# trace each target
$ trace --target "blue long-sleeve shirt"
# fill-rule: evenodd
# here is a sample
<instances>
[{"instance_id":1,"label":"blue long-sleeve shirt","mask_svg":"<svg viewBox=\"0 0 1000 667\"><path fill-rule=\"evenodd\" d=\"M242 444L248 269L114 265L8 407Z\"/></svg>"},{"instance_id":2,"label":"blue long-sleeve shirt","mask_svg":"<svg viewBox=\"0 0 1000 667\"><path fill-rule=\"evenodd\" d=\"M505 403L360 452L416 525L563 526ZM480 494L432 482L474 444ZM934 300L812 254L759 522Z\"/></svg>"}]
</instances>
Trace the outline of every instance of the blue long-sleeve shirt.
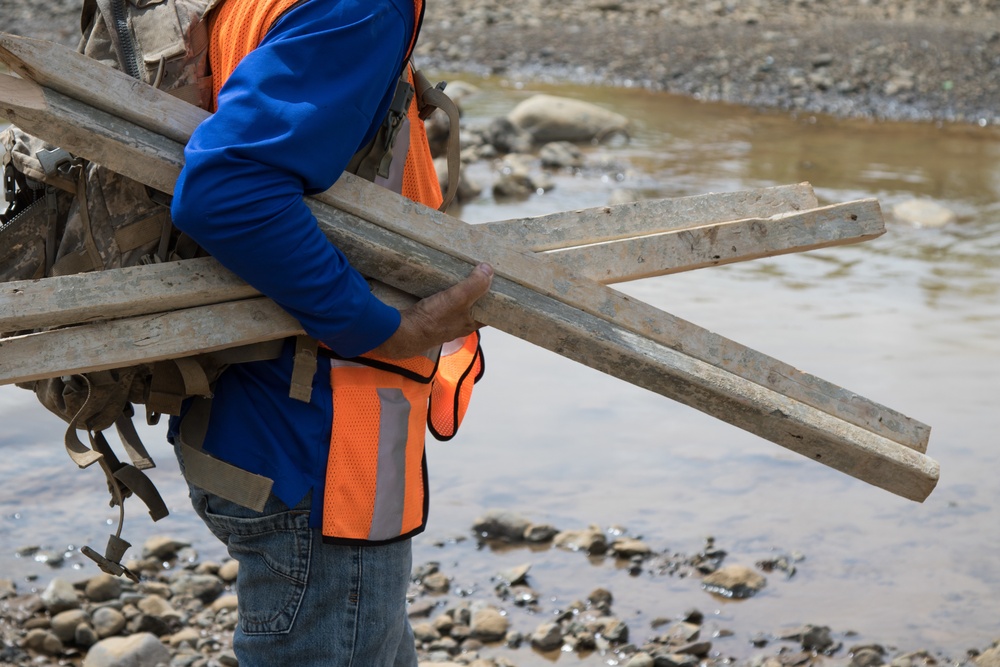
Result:
<instances>
[{"instance_id":1,"label":"blue long-sleeve shirt","mask_svg":"<svg viewBox=\"0 0 1000 667\"><path fill-rule=\"evenodd\" d=\"M185 150L186 163L175 189L172 210L173 222L222 263L292 314L308 333L344 356L355 356L380 345L399 327L400 313L373 297L365 280L323 234L302 197L325 190L335 182L355 151L372 137L387 110L414 28L413 0L309 0L288 11L271 28L260 45L242 60L219 93L216 112L196 129ZM313 489L314 508L320 507L332 415L328 364L319 361L311 403L288 398L293 346L288 345L280 359L231 366L217 382L204 449L218 458L274 480L273 493L291 507Z\"/></svg>"}]
</instances>

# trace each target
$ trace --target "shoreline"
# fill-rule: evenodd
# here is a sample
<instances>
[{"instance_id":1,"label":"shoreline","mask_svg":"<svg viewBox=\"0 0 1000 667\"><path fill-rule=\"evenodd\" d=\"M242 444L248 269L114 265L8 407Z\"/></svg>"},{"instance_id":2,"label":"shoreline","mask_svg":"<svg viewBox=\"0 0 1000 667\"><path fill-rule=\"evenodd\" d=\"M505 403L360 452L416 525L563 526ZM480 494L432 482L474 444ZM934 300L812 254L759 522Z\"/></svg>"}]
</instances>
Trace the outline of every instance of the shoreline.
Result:
<instances>
[{"instance_id":1,"label":"shoreline","mask_svg":"<svg viewBox=\"0 0 1000 667\"><path fill-rule=\"evenodd\" d=\"M756 108L890 121L930 121L964 123L981 126L1000 125L1000 34L988 1L965 15L922 16L895 21L857 8L799 7L779 17L780 2L741 3L751 7L721 11L715 3L705 3L701 11L659 10L637 3L573 0L547 12L528 8L516 16L493 8L487 2L464 0L457 11L427 10L417 54L420 67L604 86L643 88ZM915 3L897 2L889 5L909 6Z\"/></svg>"},{"instance_id":2,"label":"shoreline","mask_svg":"<svg viewBox=\"0 0 1000 667\"><path fill-rule=\"evenodd\" d=\"M928 121L1000 126L1000 5L996 0L863 0L854 6L831 1L751 0L747 2L679 0L568 0L558 3L527 0L514 6L490 0L457 0L447 3L428 3L416 52L416 62L424 68L605 86L635 87L757 108L889 121ZM79 0L55 0L41 13L30 0L5 0L5 31L75 46L79 29Z\"/></svg>"}]
</instances>

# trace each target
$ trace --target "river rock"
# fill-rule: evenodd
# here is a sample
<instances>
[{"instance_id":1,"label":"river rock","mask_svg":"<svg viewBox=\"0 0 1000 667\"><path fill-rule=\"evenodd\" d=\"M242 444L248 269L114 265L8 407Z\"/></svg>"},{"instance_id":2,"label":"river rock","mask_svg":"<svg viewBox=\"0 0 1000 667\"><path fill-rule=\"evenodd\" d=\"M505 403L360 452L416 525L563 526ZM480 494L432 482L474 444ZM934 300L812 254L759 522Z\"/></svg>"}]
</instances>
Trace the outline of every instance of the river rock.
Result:
<instances>
[{"instance_id":1,"label":"river rock","mask_svg":"<svg viewBox=\"0 0 1000 667\"><path fill-rule=\"evenodd\" d=\"M643 652L639 652L632 656L626 664L625 662L625 667L654 667L654 659L650 654Z\"/></svg>"},{"instance_id":2,"label":"river rock","mask_svg":"<svg viewBox=\"0 0 1000 667\"><path fill-rule=\"evenodd\" d=\"M985 651L974 659L974 663L979 667L1000 667L1000 646L995 646L995 647Z\"/></svg>"},{"instance_id":3,"label":"river rock","mask_svg":"<svg viewBox=\"0 0 1000 667\"><path fill-rule=\"evenodd\" d=\"M483 191L483 187L474 180L469 178L463 163L459 163L459 174L458 187L454 201L460 204L471 201L478 197ZM437 174L439 183L442 193L447 191L449 176L447 158L443 157L438 157L434 161L435 170Z\"/></svg>"},{"instance_id":4,"label":"river rock","mask_svg":"<svg viewBox=\"0 0 1000 667\"><path fill-rule=\"evenodd\" d=\"M531 525L526 518L511 512L499 510L491 510L474 522L473 529L479 536L491 539L498 539L510 542L519 542L523 541L526 529Z\"/></svg>"},{"instance_id":5,"label":"river rock","mask_svg":"<svg viewBox=\"0 0 1000 667\"><path fill-rule=\"evenodd\" d=\"M99 638L105 638L119 634L126 627L127 620L124 614L120 611L111 607L100 607L93 612L91 620Z\"/></svg>"},{"instance_id":6,"label":"river rock","mask_svg":"<svg viewBox=\"0 0 1000 667\"><path fill-rule=\"evenodd\" d=\"M875 645L869 646L852 647L850 651L851 655L850 667L879 667L884 664L885 648Z\"/></svg>"},{"instance_id":7,"label":"river rock","mask_svg":"<svg viewBox=\"0 0 1000 667\"><path fill-rule=\"evenodd\" d=\"M121 595L123 587L121 578L105 573L101 573L89 579L86 584L84 589L84 593L88 600L95 602L104 602L116 599Z\"/></svg>"},{"instance_id":8,"label":"river rock","mask_svg":"<svg viewBox=\"0 0 1000 667\"><path fill-rule=\"evenodd\" d=\"M510 586L515 586L526 583L527 575L531 568L531 564L524 564L506 569L497 574L497 578L502 582Z\"/></svg>"},{"instance_id":9,"label":"river rock","mask_svg":"<svg viewBox=\"0 0 1000 667\"><path fill-rule=\"evenodd\" d=\"M554 623L544 623L537 628L532 634L530 638L531 646L541 651L549 651L556 650L562 647L563 643L563 636L562 631L559 625Z\"/></svg>"},{"instance_id":10,"label":"river rock","mask_svg":"<svg viewBox=\"0 0 1000 667\"><path fill-rule=\"evenodd\" d=\"M470 637L486 642L500 641L504 639L509 628L509 620L496 609L491 607L478 610L474 613L470 627Z\"/></svg>"},{"instance_id":11,"label":"river rock","mask_svg":"<svg viewBox=\"0 0 1000 667\"><path fill-rule=\"evenodd\" d=\"M199 599L205 604L209 604L221 594L225 588L223 583L218 577L211 575L202 575L185 572L180 572L173 579L170 585L170 590L173 596L188 596Z\"/></svg>"},{"instance_id":12,"label":"river rock","mask_svg":"<svg viewBox=\"0 0 1000 667\"><path fill-rule=\"evenodd\" d=\"M523 537L526 542L538 544L550 542L559 533L558 529L551 525L547 524L531 524L525 531Z\"/></svg>"},{"instance_id":13,"label":"river rock","mask_svg":"<svg viewBox=\"0 0 1000 667\"><path fill-rule=\"evenodd\" d=\"M501 154L526 153L532 151L534 138L530 132L520 127L510 119L501 117L493 120L483 131L483 139Z\"/></svg>"},{"instance_id":14,"label":"river rock","mask_svg":"<svg viewBox=\"0 0 1000 667\"><path fill-rule=\"evenodd\" d=\"M64 650L64 644L54 632L36 627L35 629L29 630L22 641L22 646L27 649L50 655L56 655L60 653Z\"/></svg>"},{"instance_id":15,"label":"river rock","mask_svg":"<svg viewBox=\"0 0 1000 667\"><path fill-rule=\"evenodd\" d=\"M517 105L508 116L512 123L531 134L536 143L559 141L579 142L600 139L611 134L628 132L628 120L622 115L584 101L550 95L535 95Z\"/></svg>"},{"instance_id":16,"label":"river rock","mask_svg":"<svg viewBox=\"0 0 1000 667\"><path fill-rule=\"evenodd\" d=\"M234 559L229 559L220 566L217 575L221 580L227 583L235 582L237 578L239 567L239 562Z\"/></svg>"},{"instance_id":17,"label":"river rock","mask_svg":"<svg viewBox=\"0 0 1000 667\"><path fill-rule=\"evenodd\" d=\"M572 168L581 168L584 164L584 158L583 154L577 146L571 142L565 141L557 141L544 144L539 151L539 157L543 167L555 169Z\"/></svg>"},{"instance_id":18,"label":"river rock","mask_svg":"<svg viewBox=\"0 0 1000 667\"><path fill-rule=\"evenodd\" d=\"M450 579L444 574L440 572L434 572L422 578L422 586L428 591L434 593L446 593L450 587Z\"/></svg>"},{"instance_id":19,"label":"river rock","mask_svg":"<svg viewBox=\"0 0 1000 667\"><path fill-rule=\"evenodd\" d=\"M954 223L957 219L957 214L943 205L932 201L919 199L911 199L895 205L892 209L892 213L897 221L919 227L934 228L942 227Z\"/></svg>"},{"instance_id":20,"label":"river rock","mask_svg":"<svg viewBox=\"0 0 1000 667\"><path fill-rule=\"evenodd\" d=\"M441 638L442 634L434 625L428 622L422 622L411 625L415 641L422 643L428 643L433 642Z\"/></svg>"},{"instance_id":21,"label":"river rock","mask_svg":"<svg viewBox=\"0 0 1000 667\"><path fill-rule=\"evenodd\" d=\"M643 201L644 197L641 192L633 189L617 188L610 193L607 204L610 206L615 206Z\"/></svg>"},{"instance_id":22,"label":"river rock","mask_svg":"<svg viewBox=\"0 0 1000 667\"><path fill-rule=\"evenodd\" d=\"M144 559L149 558L164 561L175 557L181 549L192 546L189 542L180 541L166 536L155 536L150 538L143 544L142 555Z\"/></svg>"},{"instance_id":23,"label":"river rock","mask_svg":"<svg viewBox=\"0 0 1000 667\"><path fill-rule=\"evenodd\" d=\"M725 597L738 598L750 598L766 586L766 578L748 567L739 565L730 565L723 567L704 577L702 586L707 590Z\"/></svg>"},{"instance_id":24,"label":"river rock","mask_svg":"<svg viewBox=\"0 0 1000 667\"><path fill-rule=\"evenodd\" d=\"M61 612L52 617L50 624L52 632L64 643L70 643L74 638L77 627L81 624L89 622L89 616L86 611L79 609L73 609Z\"/></svg>"},{"instance_id":25,"label":"river rock","mask_svg":"<svg viewBox=\"0 0 1000 667\"><path fill-rule=\"evenodd\" d=\"M618 556L626 559L638 556L644 558L652 555L652 549L644 542L634 538L622 537L614 540L611 546L611 551Z\"/></svg>"},{"instance_id":26,"label":"river rock","mask_svg":"<svg viewBox=\"0 0 1000 667\"><path fill-rule=\"evenodd\" d=\"M90 624L85 622L78 625L75 630L74 634L73 641L78 647L87 648L97 643L100 639L95 630Z\"/></svg>"},{"instance_id":27,"label":"river rock","mask_svg":"<svg viewBox=\"0 0 1000 667\"><path fill-rule=\"evenodd\" d=\"M575 551L582 551L596 555L604 554L607 550L607 539L604 532L594 526L588 529L563 531L556 535L553 542L558 547Z\"/></svg>"},{"instance_id":28,"label":"river rock","mask_svg":"<svg viewBox=\"0 0 1000 667\"><path fill-rule=\"evenodd\" d=\"M140 633L125 637L114 637L103 640L91 647L83 663L83 667L152 667L162 664L170 664L171 658L169 650L157 637L148 633Z\"/></svg>"},{"instance_id":29,"label":"river rock","mask_svg":"<svg viewBox=\"0 0 1000 667\"><path fill-rule=\"evenodd\" d=\"M0 578L0 600L6 599L15 596L17 592L15 582L9 579L4 579Z\"/></svg>"},{"instance_id":30,"label":"river rock","mask_svg":"<svg viewBox=\"0 0 1000 667\"><path fill-rule=\"evenodd\" d=\"M143 613L168 622L180 621L181 615L166 599L158 595L150 595L139 601L137 606Z\"/></svg>"},{"instance_id":31,"label":"river rock","mask_svg":"<svg viewBox=\"0 0 1000 667\"><path fill-rule=\"evenodd\" d=\"M235 594L225 594L216 599L210 606L210 609L215 612L224 611L233 611L238 609L238 596Z\"/></svg>"},{"instance_id":32,"label":"river rock","mask_svg":"<svg viewBox=\"0 0 1000 667\"><path fill-rule=\"evenodd\" d=\"M78 608L80 605L79 597L75 588L67 581L58 577L51 580L46 588L41 594L41 599L47 611L54 614L71 609Z\"/></svg>"}]
</instances>

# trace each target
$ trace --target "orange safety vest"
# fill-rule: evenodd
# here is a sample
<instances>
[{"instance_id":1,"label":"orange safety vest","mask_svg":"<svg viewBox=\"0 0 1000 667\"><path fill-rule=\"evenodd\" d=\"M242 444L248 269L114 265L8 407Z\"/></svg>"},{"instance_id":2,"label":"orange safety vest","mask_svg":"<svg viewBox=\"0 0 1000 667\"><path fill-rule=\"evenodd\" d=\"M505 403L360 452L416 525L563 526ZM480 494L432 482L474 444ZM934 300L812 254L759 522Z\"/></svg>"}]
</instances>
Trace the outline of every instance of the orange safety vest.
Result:
<instances>
[{"instance_id":1,"label":"orange safety vest","mask_svg":"<svg viewBox=\"0 0 1000 667\"><path fill-rule=\"evenodd\" d=\"M322 530L325 541L340 543L384 543L410 537L422 531L426 523L428 500L424 434L428 427L436 438L444 441L454 436L468 407L474 383L480 379L485 367L478 332L422 356L405 360L391 360L368 354L356 359L342 359L323 346L318 353L330 358L333 401L333 420L327 467ZM209 60L213 71L213 106L221 87L243 57L259 44L272 24L300 0L226 0L210 16ZM443 200L416 98L407 111L410 132L400 194L435 209ZM414 0L418 28L424 0ZM413 85L413 69L407 64L407 77ZM411 52L416 39L415 33L410 44Z\"/></svg>"}]
</instances>

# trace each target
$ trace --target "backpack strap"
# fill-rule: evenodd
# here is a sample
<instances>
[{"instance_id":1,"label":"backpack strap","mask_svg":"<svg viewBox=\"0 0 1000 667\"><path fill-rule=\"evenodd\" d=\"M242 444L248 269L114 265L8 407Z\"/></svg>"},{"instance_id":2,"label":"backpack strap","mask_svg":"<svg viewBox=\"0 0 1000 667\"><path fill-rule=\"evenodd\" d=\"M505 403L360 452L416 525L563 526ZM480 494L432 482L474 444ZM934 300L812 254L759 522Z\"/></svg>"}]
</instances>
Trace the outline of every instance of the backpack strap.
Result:
<instances>
[{"instance_id":1,"label":"backpack strap","mask_svg":"<svg viewBox=\"0 0 1000 667\"><path fill-rule=\"evenodd\" d=\"M435 85L431 84L421 71L413 68L413 77L420 118L425 121L435 110L440 109L447 114L449 121L449 131L447 151L448 184L440 210L445 211L454 199L458 192L461 163L460 153L461 149L460 140L460 115L457 105L444 92L446 83L442 81Z\"/></svg>"},{"instance_id":2,"label":"backpack strap","mask_svg":"<svg viewBox=\"0 0 1000 667\"><path fill-rule=\"evenodd\" d=\"M210 399L196 398L191 400L188 410L181 422L178 437L178 449L180 453L184 477L188 482L237 504L262 512L271 492L273 481L266 477L252 473L209 455L202 448L207 431L211 407Z\"/></svg>"}]
</instances>

